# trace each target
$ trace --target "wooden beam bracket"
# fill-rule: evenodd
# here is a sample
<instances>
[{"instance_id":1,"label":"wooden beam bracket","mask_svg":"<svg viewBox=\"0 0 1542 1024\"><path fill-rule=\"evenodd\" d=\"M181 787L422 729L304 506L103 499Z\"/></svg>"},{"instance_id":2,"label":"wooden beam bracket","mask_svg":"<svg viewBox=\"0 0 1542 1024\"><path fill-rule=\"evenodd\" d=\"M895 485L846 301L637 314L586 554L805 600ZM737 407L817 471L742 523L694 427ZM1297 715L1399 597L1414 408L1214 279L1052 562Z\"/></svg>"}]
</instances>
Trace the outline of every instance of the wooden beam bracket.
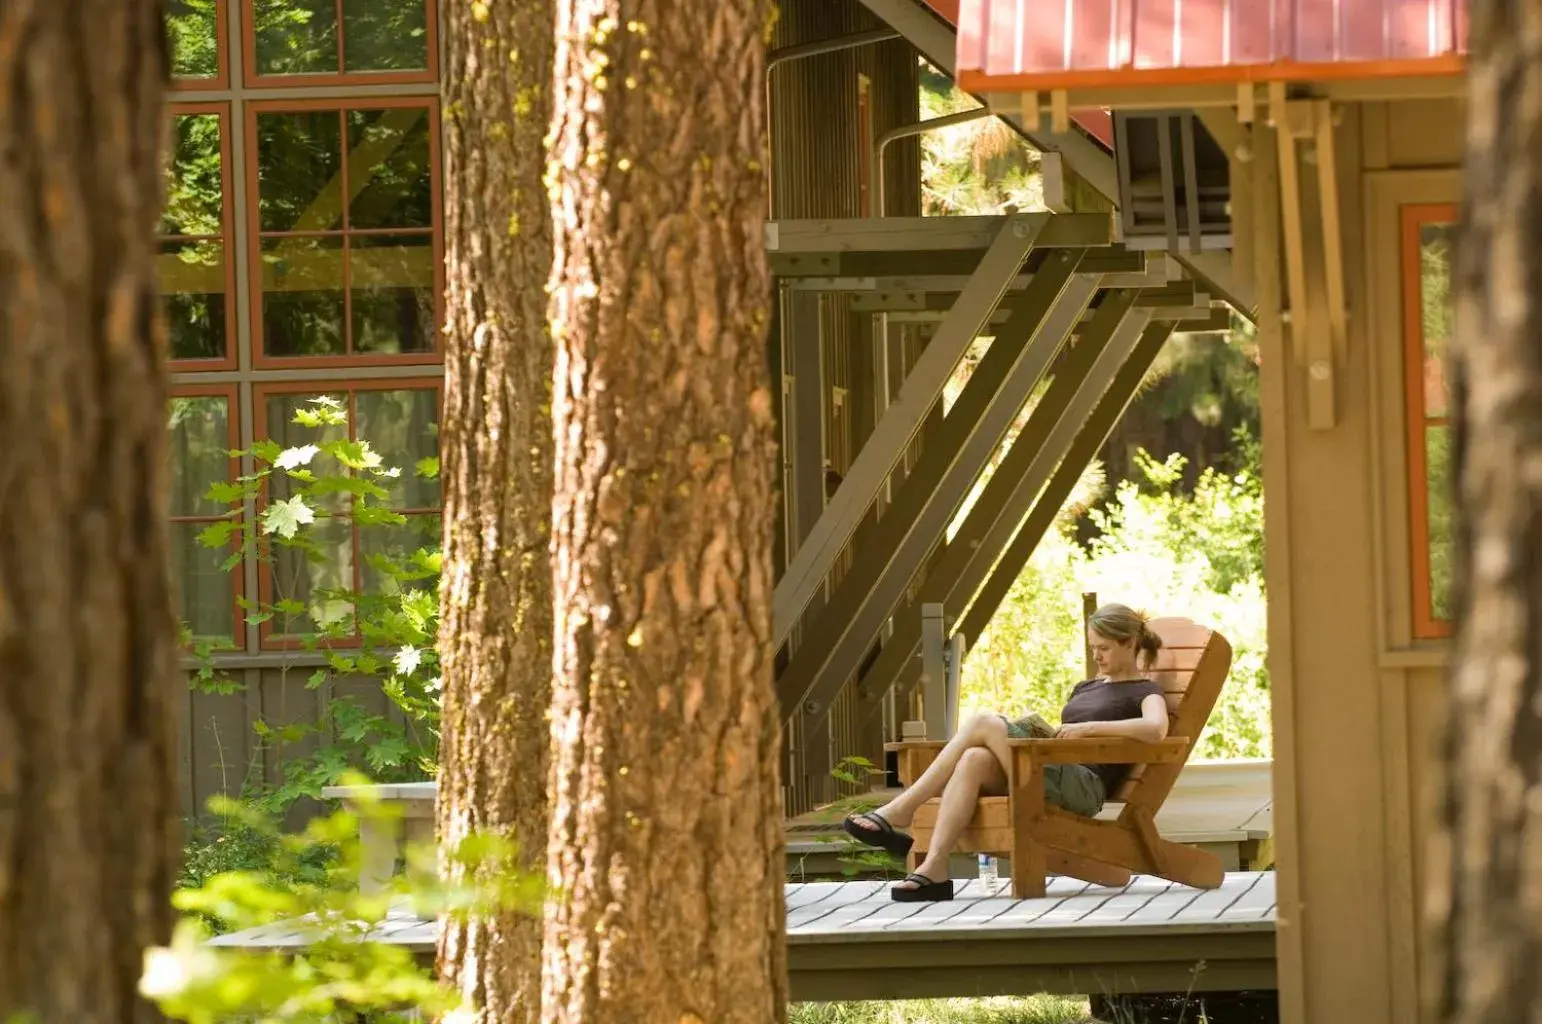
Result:
<instances>
[{"instance_id":1,"label":"wooden beam bracket","mask_svg":"<svg viewBox=\"0 0 1542 1024\"><path fill-rule=\"evenodd\" d=\"M1320 99L1286 100L1277 107L1271 102L1270 115L1277 130L1283 239L1288 305L1285 321L1289 324L1292 351L1306 374L1307 418L1311 430L1329 430L1336 425L1336 370L1347 354L1347 305L1334 126L1335 117L1330 101ZM1304 145L1313 144L1320 230L1308 238L1301 170Z\"/></svg>"}]
</instances>

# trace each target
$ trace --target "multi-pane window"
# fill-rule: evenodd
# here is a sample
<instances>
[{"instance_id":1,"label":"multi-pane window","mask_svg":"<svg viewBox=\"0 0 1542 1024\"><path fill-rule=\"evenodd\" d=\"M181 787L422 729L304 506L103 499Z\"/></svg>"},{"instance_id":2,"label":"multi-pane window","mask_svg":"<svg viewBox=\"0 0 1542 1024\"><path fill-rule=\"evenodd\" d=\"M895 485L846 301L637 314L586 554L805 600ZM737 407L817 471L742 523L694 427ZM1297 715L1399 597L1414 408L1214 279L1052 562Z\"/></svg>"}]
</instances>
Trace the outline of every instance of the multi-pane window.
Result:
<instances>
[{"instance_id":1,"label":"multi-pane window","mask_svg":"<svg viewBox=\"0 0 1542 1024\"><path fill-rule=\"evenodd\" d=\"M172 153L165 208L162 218L158 268L172 359L231 365L234 311L232 266L226 241L228 237L225 123L224 105L181 106L172 114Z\"/></svg>"},{"instance_id":2,"label":"multi-pane window","mask_svg":"<svg viewBox=\"0 0 1542 1024\"><path fill-rule=\"evenodd\" d=\"M428 81L433 79L436 53L434 9L422 0L250 0L246 5L251 24L245 38L245 63L249 85L288 85L306 81L351 80L382 82Z\"/></svg>"},{"instance_id":3,"label":"multi-pane window","mask_svg":"<svg viewBox=\"0 0 1542 1024\"><path fill-rule=\"evenodd\" d=\"M1402 207L1403 276L1407 442L1410 488L1410 525L1415 636L1434 637L1449 635L1451 614L1453 486L1451 476L1451 438L1449 420L1449 385L1445 371L1453 320L1451 294L1456 208L1448 204L1432 205L1421 204Z\"/></svg>"},{"instance_id":4,"label":"multi-pane window","mask_svg":"<svg viewBox=\"0 0 1542 1024\"><path fill-rule=\"evenodd\" d=\"M386 105L258 108L252 114L248 151L254 155L256 187L252 229L255 250L257 362L334 357L365 357L378 360L434 358L437 295L435 113L428 101L397 101Z\"/></svg>"},{"instance_id":5,"label":"multi-pane window","mask_svg":"<svg viewBox=\"0 0 1542 1024\"><path fill-rule=\"evenodd\" d=\"M240 592L240 573L226 565L235 549L212 548L200 542L200 534L227 515L229 506L209 496L214 484L230 482L235 470L231 453L238 441L233 417L235 388L215 387L185 389L171 398L169 412L171 545L174 575L181 585L184 618L196 641L230 642L235 641L237 599Z\"/></svg>"},{"instance_id":6,"label":"multi-pane window","mask_svg":"<svg viewBox=\"0 0 1542 1024\"><path fill-rule=\"evenodd\" d=\"M168 0L166 18L171 51L171 67L174 85L179 88L220 88L226 84L225 46L227 18L226 0Z\"/></svg>"},{"instance_id":7,"label":"multi-pane window","mask_svg":"<svg viewBox=\"0 0 1542 1024\"><path fill-rule=\"evenodd\" d=\"M310 531L314 552L279 545L272 548L260 582L260 600L265 606L290 601L306 611L287 624L277 618L263 624L263 641L281 645L292 634L341 625L346 628L354 610L348 593L378 593L396 586L384 563L405 563L418 549L436 547L441 532L439 482L414 471L421 461L438 457L439 384L436 379L333 386L284 384L261 388L257 394L258 434L286 449L345 439L367 441L385 466L401 470L400 474L381 482L388 494L380 504L403 517L404 523L359 525L352 516L352 498L344 491L327 496ZM346 425L312 427L295 424L296 413L310 406L317 397L326 397L347 413ZM269 478L268 501L289 499L292 485L282 473Z\"/></svg>"},{"instance_id":8,"label":"multi-pane window","mask_svg":"<svg viewBox=\"0 0 1542 1024\"><path fill-rule=\"evenodd\" d=\"M442 288L435 0L167 0L174 85L166 204L159 230L158 268L175 395L170 404L172 550L185 619L198 641L284 647L297 634L352 623L348 592L377 593L397 585L383 566L439 544L440 503L437 479L414 472L420 461L437 456ZM346 496L326 495L311 534L320 557L309 557L266 539L245 559L237 539L256 530L268 501L284 499L289 477L276 471L254 501L229 500L240 488L209 489L251 471L238 454L267 439L286 447L317 442L318 428L294 424L294 414L316 396L332 397L347 414L347 425L322 429L367 442L402 475L388 479L385 504L406 522L356 525ZM305 610L285 627L267 615L276 600ZM212 549L198 539L221 539L233 516L245 527Z\"/></svg>"}]
</instances>

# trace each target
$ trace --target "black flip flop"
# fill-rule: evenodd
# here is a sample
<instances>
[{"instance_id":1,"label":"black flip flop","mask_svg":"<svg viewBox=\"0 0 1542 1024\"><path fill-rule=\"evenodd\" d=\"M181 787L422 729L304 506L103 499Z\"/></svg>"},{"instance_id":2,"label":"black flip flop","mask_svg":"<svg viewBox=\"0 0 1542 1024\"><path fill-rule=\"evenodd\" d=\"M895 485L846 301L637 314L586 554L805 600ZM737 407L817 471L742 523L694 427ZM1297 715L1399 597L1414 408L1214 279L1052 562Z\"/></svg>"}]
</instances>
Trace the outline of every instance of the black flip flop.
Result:
<instances>
[{"instance_id":1,"label":"black flip flop","mask_svg":"<svg viewBox=\"0 0 1542 1024\"><path fill-rule=\"evenodd\" d=\"M918 883L916 888L902 888L897 886L891 889L891 898L898 902L936 902L949 901L954 898L954 886L952 880L934 881L918 873L910 873L903 881Z\"/></svg>"},{"instance_id":2,"label":"black flip flop","mask_svg":"<svg viewBox=\"0 0 1542 1024\"><path fill-rule=\"evenodd\" d=\"M913 845L913 837L896 830L878 812L867 812L846 817L841 825L845 832L863 844L883 849L892 854L902 857L907 856ZM865 819L878 826L877 830L864 828L857 823L857 819Z\"/></svg>"}]
</instances>

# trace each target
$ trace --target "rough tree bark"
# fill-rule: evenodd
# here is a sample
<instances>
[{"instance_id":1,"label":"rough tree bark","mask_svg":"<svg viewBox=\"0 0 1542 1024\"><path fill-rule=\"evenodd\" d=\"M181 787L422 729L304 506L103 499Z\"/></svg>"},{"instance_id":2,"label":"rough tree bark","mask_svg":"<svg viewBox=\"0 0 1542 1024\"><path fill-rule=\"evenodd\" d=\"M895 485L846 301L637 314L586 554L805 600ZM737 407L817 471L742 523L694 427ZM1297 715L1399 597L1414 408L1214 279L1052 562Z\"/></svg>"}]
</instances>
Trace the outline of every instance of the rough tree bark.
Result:
<instances>
[{"instance_id":1,"label":"rough tree bark","mask_svg":"<svg viewBox=\"0 0 1542 1024\"><path fill-rule=\"evenodd\" d=\"M166 347L159 320L152 240L160 209L163 97L167 60L160 5L156 0L5 0L0 5L0 1021L29 1011L41 1024L149 1022L159 1017L136 993L145 946L168 942L172 913L168 900L179 856L175 699L180 692L166 522Z\"/></svg>"},{"instance_id":2,"label":"rough tree bark","mask_svg":"<svg viewBox=\"0 0 1542 1024\"><path fill-rule=\"evenodd\" d=\"M458 1L447 5L446 132L447 352L442 468L445 503L445 555L440 644L444 686L438 808L440 841L451 851L471 832L493 831L515 840L522 866L544 874L552 623L549 545L552 474L550 398L552 346L546 318L546 287L552 260L549 207L541 181L550 111L554 11L550 0L494 0L486 4ZM515 1024L539 1018L540 912L513 908L493 916L443 924L438 949L440 975L479 1008L478 1021ZM444 860L449 882L463 882L464 866Z\"/></svg>"},{"instance_id":3,"label":"rough tree bark","mask_svg":"<svg viewBox=\"0 0 1542 1024\"><path fill-rule=\"evenodd\" d=\"M1452 350L1458 523L1456 551L1456 657L1451 671L1443 832L1432 858L1431 915L1440 933L1431 987L1438 1019L1463 1024L1542 1021L1542 768L1542 413L1542 155L1542 6L1509 0L1473 3L1464 214L1455 285L1457 322Z\"/></svg>"},{"instance_id":4,"label":"rough tree bark","mask_svg":"<svg viewBox=\"0 0 1542 1024\"><path fill-rule=\"evenodd\" d=\"M559 0L551 180L556 252L552 322L556 342L554 564L557 613L549 877L563 892L547 906L542 1019L557 1024L763 1023L785 1018L785 981L777 708L769 667L774 446L765 354L769 284L763 251L765 128L763 64L770 7L762 0L729 0L704 6L679 0Z\"/></svg>"}]
</instances>

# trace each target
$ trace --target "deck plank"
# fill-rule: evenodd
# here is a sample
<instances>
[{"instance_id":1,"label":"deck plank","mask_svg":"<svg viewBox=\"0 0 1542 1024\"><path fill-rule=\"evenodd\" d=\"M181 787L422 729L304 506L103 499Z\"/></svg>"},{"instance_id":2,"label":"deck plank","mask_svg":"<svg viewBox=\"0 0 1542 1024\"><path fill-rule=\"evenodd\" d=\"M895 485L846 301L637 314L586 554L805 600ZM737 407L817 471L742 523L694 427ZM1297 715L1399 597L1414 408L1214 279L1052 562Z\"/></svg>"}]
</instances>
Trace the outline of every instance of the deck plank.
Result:
<instances>
[{"instance_id":1,"label":"deck plank","mask_svg":"<svg viewBox=\"0 0 1542 1024\"><path fill-rule=\"evenodd\" d=\"M788 930L807 925L825 916L862 901L880 890L886 883L874 880L845 883L808 883L809 889L818 889L818 897L788 913Z\"/></svg>"},{"instance_id":2,"label":"deck plank","mask_svg":"<svg viewBox=\"0 0 1542 1024\"><path fill-rule=\"evenodd\" d=\"M1233 874L1228 874L1221 888L1204 892L1191 903L1172 916L1171 923L1206 923L1218 921L1221 914L1249 891L1261 884L1266 884L1272 895L1273 889L1273 873L1259 873L1253 876Z\"/></svg>"},{"instance_id":3,"label":"deck plank","mask_svg":"<svg viewBox=\"0 0 1542 1024\"><path fill-rule=\"evenodd\" d=\"M1191 904L1204 891L1180 886L1154 897L1143 906L1133 911L1124 922L1133 925L1159 924L1167 921Z\"/></svg>"},{"instance_id":4,"label":"deck plank","mask_svg":"<svg viewBox=\"0 0 1542 1024\"><path fill-rule=\"evenodd\" d=\"M1265 883L1260 879L1219 915L1221 920L1256 920L1268 915L1272 918L1276 898L1275 887L1271 884Z\"/></svg>"},{"instance_id":5,"label":"deck plank","mask_svg":"<svg viewBox=\"0 0 1542 1024\"><path fill-rule=\"evenodd\" d=\"M821 882L789 885L787 923L789 944L818 943L860 944L869 941L972 941L979 937L1114 937L1148 934L1197 934L1209 931L1272 930L1277 908L1273 873L1229 873L1218 890L1196 890L1153 877L1137 876L1124 888L1094 886L1071 878L1051 878L1046 898L1015 900L1001 888L987 892L976 879L960 881L954 900L934 903L900 903L889 898L892 881ZM214 946L243 948L296 948L314 940L313 923L287 920L213 939ZM437 922L418 919L408 906L395 906L370 934L371 939L431 952L436 938Z\"/></svg>"}]
</instances>

